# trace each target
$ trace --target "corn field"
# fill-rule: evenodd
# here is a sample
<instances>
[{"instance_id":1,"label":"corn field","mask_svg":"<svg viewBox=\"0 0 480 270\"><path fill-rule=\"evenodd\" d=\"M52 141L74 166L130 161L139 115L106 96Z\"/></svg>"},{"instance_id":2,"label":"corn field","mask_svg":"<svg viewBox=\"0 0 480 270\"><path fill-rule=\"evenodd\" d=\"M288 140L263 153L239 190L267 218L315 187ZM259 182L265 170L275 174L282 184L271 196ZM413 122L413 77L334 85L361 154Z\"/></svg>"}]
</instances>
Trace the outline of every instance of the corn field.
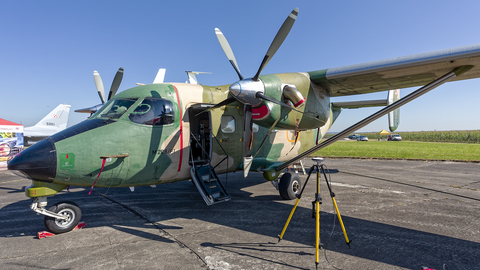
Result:
<instances>
[{"instance_id":1,"label":"corn field","mask_svg":"<svg viewBox=\"0 0 480 270\"><path fill-rule=\"evenodd\" d=\"M392 134L399 134L402 138L402 140L407 141L435 142L461 143L469 143L480 144L480 130L467 130L463 131L432 131L410 132L395 132ZM360 135L367 136L371 140L378 140L380 134L376 133L354 133ZM380 136L384 141L386 139L386 135Z\"/></svg>"}]
</instances>

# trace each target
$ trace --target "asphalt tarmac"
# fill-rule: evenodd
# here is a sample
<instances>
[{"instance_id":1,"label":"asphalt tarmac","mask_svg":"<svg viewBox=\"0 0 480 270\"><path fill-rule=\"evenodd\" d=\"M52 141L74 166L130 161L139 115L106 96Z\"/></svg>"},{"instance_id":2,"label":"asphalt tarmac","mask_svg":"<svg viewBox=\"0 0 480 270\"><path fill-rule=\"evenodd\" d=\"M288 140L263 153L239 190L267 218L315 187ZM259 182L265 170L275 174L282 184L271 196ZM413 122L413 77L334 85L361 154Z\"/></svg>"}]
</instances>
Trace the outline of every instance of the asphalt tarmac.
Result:
<instances>
[{"instance_id":1,"label":"asphalt tarmac","mask_svg":"<svg viewBox=\"0 0 480 270\"><path fill-rule=\"evenodd\" d=\"M207 207L192 182L187 181L150 187L137 187L133 193L127 188L95 188L92 194L88 195L89 188L71 187L69 192L63 191L49 199L49 206L60 201L73 201L81 207L85 228L43 239L36 239L37 232L44 230L43 218L29 209L30 200L24 195L24 189L31 182L8 171L0 171L0 269L315 269L315 222L312 218L312 203L315 191L315 178L311 178L282 241L278 243L278 237L295 202L282 200L273 186L257 173L252 173L244 180L242 172L232 173L223 181L232 197L231 201ZM325 181L321 179L321 220L320 237L323 244L317 269L419 269L423 266L441 270L445 264L449 269L480 269L480 163L470 163L336 159L325 159L325 163L331 171L332 188L351 243L349 247L346 243L334 211ZM300 172L301 180L305 181L306 177ZM307 159L307 166L314 164Z\"/></svg>"}]
</instances>

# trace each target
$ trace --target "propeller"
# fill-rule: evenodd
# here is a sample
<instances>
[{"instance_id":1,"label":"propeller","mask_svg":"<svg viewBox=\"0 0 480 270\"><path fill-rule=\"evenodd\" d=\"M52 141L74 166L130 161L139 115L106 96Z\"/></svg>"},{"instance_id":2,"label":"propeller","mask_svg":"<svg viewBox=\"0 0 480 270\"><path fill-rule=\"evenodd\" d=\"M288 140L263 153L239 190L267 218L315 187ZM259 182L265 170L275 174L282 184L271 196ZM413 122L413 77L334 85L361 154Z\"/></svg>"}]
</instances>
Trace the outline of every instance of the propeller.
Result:
<instances>
[{"instance_id":1,"label":"propeller","mask_svg":"<svg viewBox=\"0 0 480 270\"><path fill-rule=\"evenodd\" d=\"M98 72L94 70L94 79L97 90L98 93L102 103L103 104L107 101L111 99L116 93L119 87L122 80L124 71L123 67L120 67L115 76L111 86L109 94L107 99L105 101L105 96L103 83L101 78Z\"/></svg>"},{"instance_id":2,"label":"propeller","mask_svg":"<svg viewBox=\"0 0 480 270\"><path fill-rule=\"evenodd\" d=\"M228 42L221 31L217 28L215 28L215 32L218 40L222 48L228 59L237 73L239 77L240 80L243 80L244 78L241 74L239 68L232 50Z\"/></svg>"},{"instance_id":3,"label":"propeller","mask_svg":"<svg viewBox=\"0 0 480 270\"><path fill-rule=\"evenodd\" d=\"M299 10L298 8L295 8L289 15L282 25L274 39L265 56L256 74L253 78L254 81L257 81L263 68L265 67L285 40L291 29L297 17Z\"/></svg>"},{"instance_id":4,"label":"propeller","mask_svg":"<svg viewBox=\"0 0 480 270\"><path fill-rule=\"evenodd\" d=\"M296 7L289 15L280 28L271 44L258 69L258 70L253 78L244 78L241 73L232 50L228 42L222 32L217 27L215 31L217 38L225 54L239 77L239 81L233 84L229 87L230 97L214 106L204 111L212 110L231 103L237 100L244 104L244 122L243 149L244 161L243 165L244 169L244 177L247 177L253 158L251 155L251 145L253 137L252 128L253 121L252 116L252 106L257 106L264 100L268 101L299 112L304 113L280 101L265 95L265 86L259 79L260 74L282 44L293 26L299 11Z\"/></svg>"},{"instance_id":5,"label":"propeller","mask_svg":"<svg viewBox=\"0 0 480 270\"><path fill-rule=\"evenodd\" d=\"M88 108L81 109L75 110L75 112L88 113L94 113L102 107L105 102L109 100L115 95L118 90L120 85L123 78L124 71L123 67L120 67L117 72L113 80L107 99L105 99L105 94L103 82L101 78L99 73L96 71L93 72L94 80L97 90L97 92L99 96L102 103Z\"/></svg>"}]
</instances>

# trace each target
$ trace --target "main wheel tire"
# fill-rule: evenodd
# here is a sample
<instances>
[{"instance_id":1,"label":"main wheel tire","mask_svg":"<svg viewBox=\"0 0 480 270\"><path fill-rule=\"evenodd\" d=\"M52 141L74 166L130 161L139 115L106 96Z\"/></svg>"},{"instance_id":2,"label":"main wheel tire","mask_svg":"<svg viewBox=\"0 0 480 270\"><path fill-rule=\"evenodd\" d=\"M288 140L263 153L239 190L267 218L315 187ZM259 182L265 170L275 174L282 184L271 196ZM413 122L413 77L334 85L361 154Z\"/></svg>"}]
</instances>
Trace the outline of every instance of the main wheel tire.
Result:
<instances>
[{"instance_id":1,"label":"main wheel tire","mask_svg":"<svg viewBox=\"0 0 480 270\"><path fill-rule=\"evenodd\" d=\"M75 203L69 202L61 202L54 205L47 210L54 212L61 215L67 216L67 220L63 220L48 216L45 216L44 220L44 224L47 230L53 233L57 234L64 233L70 231L75 228L78 224L81 218L81 211L79 207Z\"/></svg>"},{"instance_id":2,"label":"main wheel tire","mask_svg":"<svg viewBox=\"0 0 480 270\"><path fill-rule=\"evenodd\" d=\"M297 199L296 195L300 193L301 189L301 181L299 175L295 173L287 172L280 178L279 186L279 190L280 194L283 199L288 200Z\"/></svg>"}]
</instances>

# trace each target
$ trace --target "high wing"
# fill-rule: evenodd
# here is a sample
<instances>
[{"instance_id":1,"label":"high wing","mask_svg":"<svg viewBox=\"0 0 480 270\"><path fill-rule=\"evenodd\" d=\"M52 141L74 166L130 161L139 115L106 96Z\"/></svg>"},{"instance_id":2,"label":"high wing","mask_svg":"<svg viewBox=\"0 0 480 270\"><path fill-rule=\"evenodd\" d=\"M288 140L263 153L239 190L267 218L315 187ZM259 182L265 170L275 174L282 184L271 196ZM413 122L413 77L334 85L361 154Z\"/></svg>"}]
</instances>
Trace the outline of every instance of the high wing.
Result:
<instances>
[{"instance_id":1,"label":"high wing","mask_svg":"<svg viewBox=\"0 0 480 270\"><path fill-rule=\"evenodd\" d=\"M439 77L451 71L457 67L469 65L475 66L470 70L451 81L476 78L480 78L480 44L473 45L418 54L358 64L309 72L311 81L322 86L330 92L331 97L353 95L377 92L425 85Z\"/></svg>"},{"instance_id":2,"label":"high wing","mask_svg":"<svg viewBox=\"0 0 480 270\"><path fill-rule=\"evenodd\" d=\"M407 56L329 69L309 72L310 78L313 83L320 85L328 91L332 97L341 96L363 94L418 86L422 87L377 112L342 131L293 158L279 165L266 169L267 174L273 171L279 172L291 164L331 144L344 136L361 128L429 91L448 81L471 79L480 77L480 44Z\"/></svg>"}]
</instances>

